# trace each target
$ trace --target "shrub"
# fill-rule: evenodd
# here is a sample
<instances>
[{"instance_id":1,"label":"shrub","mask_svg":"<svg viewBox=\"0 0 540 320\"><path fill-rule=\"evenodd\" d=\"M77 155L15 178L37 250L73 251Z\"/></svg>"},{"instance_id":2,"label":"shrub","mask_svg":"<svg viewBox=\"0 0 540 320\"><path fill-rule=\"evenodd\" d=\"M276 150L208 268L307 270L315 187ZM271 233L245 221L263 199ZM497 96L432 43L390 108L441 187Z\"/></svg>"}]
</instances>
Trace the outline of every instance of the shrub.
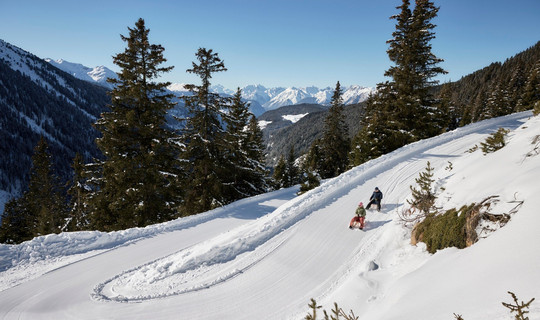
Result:
<instances>
[{"instance_id":1,"label":"shrub","mask_svg":"<svg viewBox=\"0 0 540 320\"><path fill-rule=\"evenodd\" d=\"M484 154L491 153L496 151L504 147L506 144L505 138L509 131L508 129L500 128L499 127L498 131L492 134L488 137L486 138L485 142L481 143L481 148Z\"/></svg>"},{"instance_id":2,"label":"shrub","mask_svg":"<svg viewBox=\"0 0 540 320\"><path fill-rule=\"evenodd\" d=\"M417 224L413 230L413 237L420 241L425 242L429 253L434 253L438 250L450 247L465 248L467 235L465 226L467 213L474 207L474 203L470 206L464 206L459 210L451 209L442 214L431 213L421 222Z\"/></svg>"}]
</instances>

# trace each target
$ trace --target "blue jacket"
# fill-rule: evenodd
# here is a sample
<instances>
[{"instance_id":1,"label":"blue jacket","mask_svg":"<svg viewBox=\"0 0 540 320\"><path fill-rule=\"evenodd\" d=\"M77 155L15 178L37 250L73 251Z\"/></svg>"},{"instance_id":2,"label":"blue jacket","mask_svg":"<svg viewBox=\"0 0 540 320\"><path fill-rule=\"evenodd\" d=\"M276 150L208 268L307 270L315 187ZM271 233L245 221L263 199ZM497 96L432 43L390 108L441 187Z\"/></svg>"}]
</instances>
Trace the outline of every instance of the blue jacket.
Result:
<instances>
[{"instance_id":1,"label":"blue jacket","mask_svg":"<svg viewBox=\"0 0 540 320\"><path fill-rule=\"evenodd\" d=\"M370 200L375 200L379 202L382 200L383 196L382 192L380 190L378 191L374 191L371 197L370 196Z\"/></svg>"}]
</instances>

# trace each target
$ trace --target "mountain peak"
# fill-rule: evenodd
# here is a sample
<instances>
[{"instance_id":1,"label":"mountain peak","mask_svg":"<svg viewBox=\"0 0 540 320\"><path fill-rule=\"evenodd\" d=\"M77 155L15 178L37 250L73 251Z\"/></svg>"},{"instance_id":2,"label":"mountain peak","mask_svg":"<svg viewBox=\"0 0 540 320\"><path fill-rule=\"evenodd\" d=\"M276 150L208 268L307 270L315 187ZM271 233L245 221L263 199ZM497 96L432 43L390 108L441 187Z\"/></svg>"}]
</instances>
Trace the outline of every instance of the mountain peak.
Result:
<instances>
[{"instance_id":1,"label":"mountain peak","mask_svg":"<svg viewBox=\"0 0 540 320\"><path fill-rule=\"evenodd\" d=\"M43 59L52 65L65 72L79 79L90 82L96 83L107 88L112 88L111 84L107 82L107 78L112 78L117 79L117 74L113 71L103 65L92 68L83 65L79 63L75 63L71 62L61 59L54 60L50 58Z\"/></svg>"}]
</instances>

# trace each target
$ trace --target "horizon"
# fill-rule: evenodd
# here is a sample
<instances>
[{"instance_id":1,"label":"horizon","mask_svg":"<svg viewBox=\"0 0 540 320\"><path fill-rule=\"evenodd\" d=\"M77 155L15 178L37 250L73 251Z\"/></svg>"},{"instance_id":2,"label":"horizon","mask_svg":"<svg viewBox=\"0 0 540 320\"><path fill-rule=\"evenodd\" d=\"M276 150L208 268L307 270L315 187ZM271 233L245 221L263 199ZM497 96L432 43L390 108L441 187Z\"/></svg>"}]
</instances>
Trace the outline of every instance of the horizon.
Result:
<instances>
[{"instance_id":1,"label":"horizon","mask_svg":"<svg viewBox=\"0 0 540 320\"><path fill-rule=\"evenodd\" d=\"M383 73L392 65L387 55L387 42L395 28L395 20L388 18L398 12L399 0L374 3L370 1L342 1L338 3L324 0L288 2L281 0L271 2L235 0L223 2L213 0L203 3L159 1L150 4L142 0L107 2L101 0L83 4L62 0L53 0L48 2L28 1L23 5L19 2L6 2L2 4L4 16L0 21L3 40L43 59L63 60L93 68L102 65L116 72L120 69L112 63L112 57L124 50L126 44L120 39L120 35L127 35L138 18L143 18L149 30L150 43L163 45L167 66L174 66L173 71L162 76L159 80L174 83L196 83L197 77L185 72L195 59L195 52L200 47L212 48L225 63L228 71L213 75L213 84L230 89L259 84L267 88L278 87L333 87L338 80L345 88L354 85L371 88L388 79ZM493 1L486 5L460 0L434 2L440 9L434 23L435 39L431 42L433 54L445 61L439 65L449 73L435 78L439 83L454 81L496 62L501 62L538 43L540 0L518 0L510 4L501 0Z\"/></svg>"}]
</instances>

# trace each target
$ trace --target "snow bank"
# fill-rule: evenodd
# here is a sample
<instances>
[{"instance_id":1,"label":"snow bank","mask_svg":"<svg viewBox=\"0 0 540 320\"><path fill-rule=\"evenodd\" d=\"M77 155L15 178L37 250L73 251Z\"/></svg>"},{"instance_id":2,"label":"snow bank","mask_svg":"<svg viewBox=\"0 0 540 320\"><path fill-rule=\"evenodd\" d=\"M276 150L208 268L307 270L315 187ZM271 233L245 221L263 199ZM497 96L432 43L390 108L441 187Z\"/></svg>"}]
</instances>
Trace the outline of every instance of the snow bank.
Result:
<instances>
[{"instance_id":1,"label":"snow bank","mask_svg":"<svg viewBox=\"0 0 540 320\"><path fill-rule=\"evenodd\" d=\"M204 213L142 228L134 228L120 231L108 232L91 231L71 232L41 236L17 245L0 244L0 291L34 278L49 271L73 262L128 244L163 233L190 228L211 220L228 216L234 213L237 208L245 206L257 206L281 197L289 198L296 191L289 189L274 192L238 201L233 204ZM269 205L267 210L271 210L273 206ZM263 214L266 212L262 211L257 214Z\"/></svg>"}]
</instances>

